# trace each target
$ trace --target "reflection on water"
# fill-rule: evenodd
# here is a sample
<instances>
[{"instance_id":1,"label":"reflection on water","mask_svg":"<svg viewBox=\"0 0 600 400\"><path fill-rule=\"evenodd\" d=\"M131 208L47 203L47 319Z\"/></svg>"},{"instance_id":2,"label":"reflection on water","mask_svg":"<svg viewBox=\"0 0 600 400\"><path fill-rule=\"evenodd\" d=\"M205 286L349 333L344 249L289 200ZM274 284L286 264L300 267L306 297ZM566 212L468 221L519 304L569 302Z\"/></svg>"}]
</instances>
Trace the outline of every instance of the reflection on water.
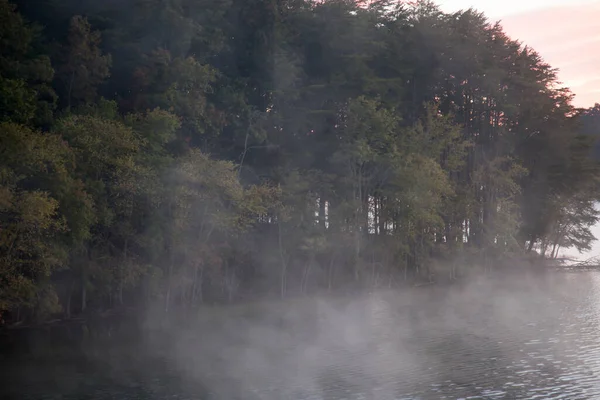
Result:
<instances>
[{"instance_id":1,"label":"reflection on water","mask_svg":"<svg viewBox=\"0 0 600 400\"><path fill-rule=\"evenodd\" d=\"M44 366L31 364L12 369L13 382L19 382L19 398L222 399L460 399L600 399L600 272L555 274L544 280L524 279L497 284L483 282L451 290L433 287L395 293L377 293L362 299L314 302L309 312L290 310L282 317L259 323L239 315L224 317L186 332L176 332L160 357L151 341L146 341L144 353L135 361L115 354L111 361L87 361L76 366L69 360ZM30 384L28 390L23 387L24 381Z\"/></svg>"}]
</instances>

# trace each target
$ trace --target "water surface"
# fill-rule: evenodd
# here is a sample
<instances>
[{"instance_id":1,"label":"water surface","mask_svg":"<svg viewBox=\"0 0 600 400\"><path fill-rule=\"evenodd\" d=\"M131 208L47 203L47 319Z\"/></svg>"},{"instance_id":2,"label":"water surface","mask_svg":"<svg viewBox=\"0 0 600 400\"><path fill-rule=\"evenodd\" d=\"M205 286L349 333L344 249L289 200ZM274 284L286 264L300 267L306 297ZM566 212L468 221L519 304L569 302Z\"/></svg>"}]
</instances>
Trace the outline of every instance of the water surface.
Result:
<instances>
[{"instance_id":1,"label":"water surface","mask_svg":"<svg viewBox=\"0 0 600 400\"><path fill-rule=\"evenodd\" d=\"M205 312L185 328L169 329L167 336L150 330L134 341L120 341L117 335L95 351L40 360L26 359L12 363L5 386L14 398L29 399L296 399L560 399L600 399L600 272L550 274L546 277L513 277L502 280L483 280L450 288L432 287L383 292L349 298L306 300L275 305L258 305L251 307L226 307Z\"/></svg>"}]
</instances>

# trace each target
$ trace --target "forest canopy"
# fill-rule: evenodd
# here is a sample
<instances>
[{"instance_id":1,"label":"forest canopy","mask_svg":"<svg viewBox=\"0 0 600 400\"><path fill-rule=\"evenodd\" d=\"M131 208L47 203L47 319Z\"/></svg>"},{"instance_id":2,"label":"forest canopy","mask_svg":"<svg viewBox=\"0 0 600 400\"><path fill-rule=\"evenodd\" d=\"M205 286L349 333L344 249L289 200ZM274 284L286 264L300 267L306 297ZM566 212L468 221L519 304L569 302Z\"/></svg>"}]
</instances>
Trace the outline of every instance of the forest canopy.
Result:
<instances>
[{"instance_id":1,"label":"forest canopy","mask_svg":"<svg viewBox=\"0 0 600 400\"><path fill-rule=\"evenodd\" d=\"M0 0L0 311L10 311L18 319L40 320L52 315L161 301L165 308L196 306L206 301L240 301L265 296L284 296L341 288L395 287L417 280L453 279L471 269L501 268L512 257L558 257L561 248L587 250L594 238L589 228L598 221L599 173L596 141L600 106L585 110L574 108L571 92L557 81L556 71L532 49L508 37L501 27L473 9L445 14L430 2L311 0Z\"/></svg>"}]
</instances>

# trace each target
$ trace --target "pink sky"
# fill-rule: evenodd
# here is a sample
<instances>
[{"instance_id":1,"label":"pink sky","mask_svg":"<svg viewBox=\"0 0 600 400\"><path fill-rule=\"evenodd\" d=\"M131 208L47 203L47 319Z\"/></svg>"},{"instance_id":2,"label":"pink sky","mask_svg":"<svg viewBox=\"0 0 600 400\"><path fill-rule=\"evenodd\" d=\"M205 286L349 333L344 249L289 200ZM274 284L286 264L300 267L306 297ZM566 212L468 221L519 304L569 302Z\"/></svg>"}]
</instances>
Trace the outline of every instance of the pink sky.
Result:
<instances>
[{"instance_id":1,"label":"pink sky","mask_svg":"<svg viewBox=\"0 0 600 400\"><path fill-rule=\"evenodd\" d=\"M435 0L443 10L449 12L472 7L485 13L491 21L501 20L502 25L509 36L531 46L552 66L559 69L559 79L575 93L574 105L581 107L589 107L600 101L600 0ZM583 259L600 256L600 240L593 243L592 250L581 255L571 248L565 254ZM600 223L592 228L593 234L600 239Z\"/></svg>"},{"instance_id":2,"label":"pink sky","mask_svg":"<svg viewBox=\"0 0 600 400\"><path fill-rule=\"evenodd\" d=\"M600 102L600 1L596 0L442 0L438 2L444 11L454 11L472 6L488 15L492 21L500 20L508 35L532 47L552 66L559 69L559 80L576 94L574 105L582 107L593 106L595 102Z\"/></svg>"}]
</instances>

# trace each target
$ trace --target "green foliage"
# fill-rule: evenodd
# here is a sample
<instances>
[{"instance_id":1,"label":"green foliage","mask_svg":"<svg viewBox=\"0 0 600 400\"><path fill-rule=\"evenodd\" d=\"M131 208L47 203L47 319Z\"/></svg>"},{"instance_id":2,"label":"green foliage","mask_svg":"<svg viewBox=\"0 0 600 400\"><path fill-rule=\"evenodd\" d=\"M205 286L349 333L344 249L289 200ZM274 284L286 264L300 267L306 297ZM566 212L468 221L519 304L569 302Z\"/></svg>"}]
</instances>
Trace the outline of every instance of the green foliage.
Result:
<instances>
[{"instance_id":1,"label":"green foliage","mask_svg":"<svg viewBox=\"0 0 600 400\"><path fill-rule=\"evenodd\" d=\"M207 95L213 91L212 85L214 84L217 75L215 69L209 65L202 64L192 57L182 58L173 58L167 50L158 49L148 56L144 66L137 68L134 75L136 91L140 94L134 98L134 106L136 110L159 107L171 111L181 118L181 136L186 140L200 145L205 144L206 140L213 138L218 135L218 129L222 123L219 117L214 111L214 105L207 103Z\"/></svg>"},{"instance_id":2,"label":"green foliage","mask_svg":"<svg viewBox=\"0 0 600 400\"><path fill-rule=\"evenodd\" d=\"M0 279L2 283L0 293L0 304L3 309L9 309L22 304L34 307L37 287L48 279L53 271L65 266L67 258L66 250L57 239L66 230L65 219L60 213L59 202L52 193L41 188L50 188L48 181L53 178L60 179L64 171L66 152L58 137L45 135L20 125L3 122L0 126L0 227Z\"/></svg>"},{"instance_id":3,"label":"green foliage","mask_svg":"<svg viewBox=\"0 0 600 400\"><path fill-rule=\"evenodd\" d=\"M62 64L58 70L57 77L61 87L61 93L67 102L67 108L74 104L89 103L95 100L97 95L97 88L110 75L111 55L103 55L100 49L101 37L99 32L91 30L91 26L86 18L76 15L71 18L67 41L62 51Z\"/></svg>"},{"instance_id":4,"label":"green foliage","mask_svg":"<svg viewBox=\"0 0 600 400\"><path fill-rule=\"evenodd\" d=\"M48 125L51 120L56 101L56 96L50 85L54 75L54 71L47 55L35 53L34 45L38 38L38 29L26 23L20 14L16 11L16 7L6 0L0 0L0 121L6 122L10 121L25 124Z\"/></svg>"},{"instance_id":5,"label":"green foliage","mask_svg":"<svg viewBox=\"0 0 600 400\"><path fill-rule=\"evenodd\" d=\"M167 308L272 294L304 293L346 285L391 286L413 279L435 279L434 265L445 264L451 279L458 275L456 265L468 262L489 264L533 249L548 257L557 257L561 248L588 249L594 238L589 228L598 221L600 163L592 155L597 143L598 107L578 111L571 105L571 93L557 84L555 71L534 51L510 39L499 26L472 10L446 15L428 0L409 5L390 2L204 0L42 3L35 7L22 0L16 1L27 18L47 28L29 24L10 2L0 2L0 310L21 308L25 318L42 319L61 310L68 316L92 306L103 308L160 299Z\"/></svg>"}]
</instances>

